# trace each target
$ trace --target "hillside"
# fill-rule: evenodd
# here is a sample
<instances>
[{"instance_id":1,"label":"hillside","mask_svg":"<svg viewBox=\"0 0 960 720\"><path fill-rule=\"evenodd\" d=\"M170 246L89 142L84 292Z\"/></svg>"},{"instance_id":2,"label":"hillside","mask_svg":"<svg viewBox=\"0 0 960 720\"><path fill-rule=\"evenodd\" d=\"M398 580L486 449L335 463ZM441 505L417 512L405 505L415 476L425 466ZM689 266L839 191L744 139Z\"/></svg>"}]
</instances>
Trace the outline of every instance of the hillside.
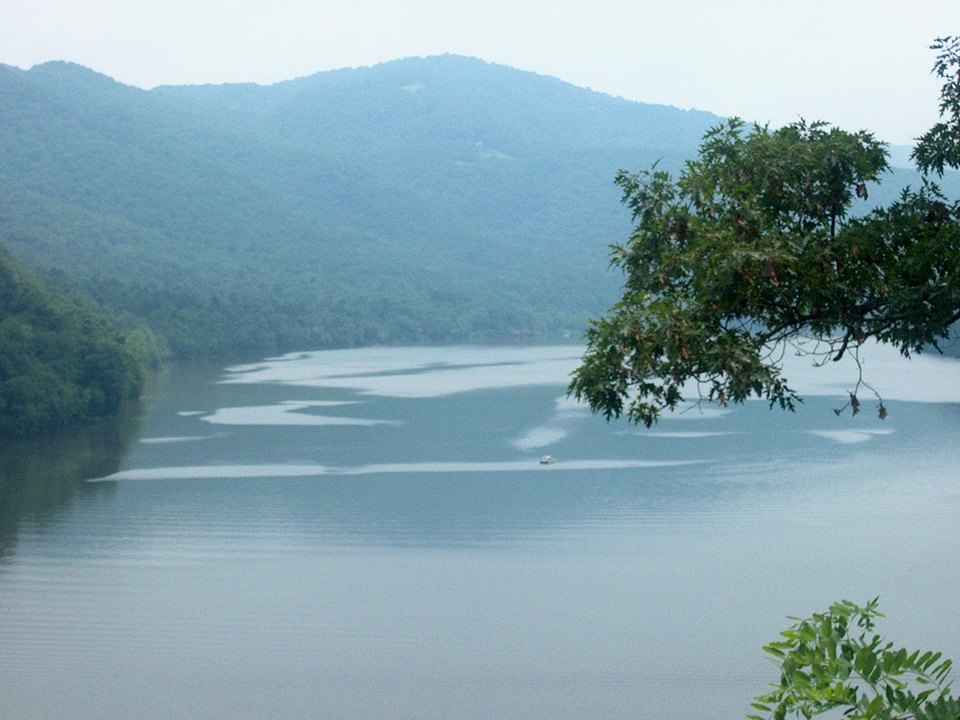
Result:
<instances>
[{"instance_id":1,"label":"hillside","mask_svg":"<svg viewBox=\"0 0 960 720\"><path fill-rule=\"evenodd\" d=\"M642 169L655 162L672 169L694 153L704 131L721 120L714 115L616 99L550 78L457 56L405 59L368 68L333 71L267 86L249 85L131 88L80 66L55 61L25 71L0 65L0 234L15 254L65 286L147 320L167 340L177 356L257 354L308 347L501 339L570 332L576 335L615 298L619 279L608 271L608 245L627 236L630 221L612 181L618 169Z\"/></svg>"},{"instance_id":2,"label":"hillside","mask_svg":"<svg viewBox=\"0 0 960 720\"><path fill-rule=\"evenodd\" d=\"M271 351L296 347L508 337L581 328L586 317L603 309L616 289L607 272L607 245L623 236L628 224L611 179L619 167L642 166L662 157L673 164L690 151L716 116L618 100L539 76L459 57L404 60L366 69L330 72L266 87L250 85L133 89L79 66L52 62L26 71L0 67L0 233L18 256L99 300L146 317L182 356Z\"/></svg>"},{"instance_id":3,"label":"hillside","mask_svg":"<svg viewBox=\"0 0 960 720\"><path fill-rule=\"evenodd\" d=\"M108 417L117 413L125 403L139 395L148 362L155 356L150 334L139 330L121 334L116 327L76 301L48 289L0 245L0 436L25 437L45 433L86 420Z\"/></svg>"}]
</instances>

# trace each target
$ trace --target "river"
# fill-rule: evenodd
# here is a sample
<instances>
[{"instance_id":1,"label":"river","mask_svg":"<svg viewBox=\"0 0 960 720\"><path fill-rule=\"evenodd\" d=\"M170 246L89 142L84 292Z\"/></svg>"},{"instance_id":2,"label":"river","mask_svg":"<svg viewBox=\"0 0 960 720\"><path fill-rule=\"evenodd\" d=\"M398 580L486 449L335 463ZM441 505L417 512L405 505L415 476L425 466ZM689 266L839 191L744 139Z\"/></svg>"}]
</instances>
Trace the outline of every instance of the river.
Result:
<instances>
[{"instance_id":1,"label":"river","mask_svg":"<svg viewBox=\"0 0 960 720\"><path fill-rule=\"evenodd\" d=\"M687 407L649 430L596 417L564 396L580 347L372 348L298 353L241 366L172 368L153 382L141 415L70 437L0 448L0 706L5 717L94 719L483 718L739 718L778 675L761 650L794 616L825 610L834 599L881 600L882 632L901 645L938 649L960 658L960 629L952 616L959 587L960 375L956 361L922 358L906 361L875 347L864 367L871 384L883 393L890 417L880 422L865 391L861 415L835 414L851 378L851 366L812 368L798 360L792 368L806 401L793 415L753 402L733 408Z\"/></svg>"}]
</instances>

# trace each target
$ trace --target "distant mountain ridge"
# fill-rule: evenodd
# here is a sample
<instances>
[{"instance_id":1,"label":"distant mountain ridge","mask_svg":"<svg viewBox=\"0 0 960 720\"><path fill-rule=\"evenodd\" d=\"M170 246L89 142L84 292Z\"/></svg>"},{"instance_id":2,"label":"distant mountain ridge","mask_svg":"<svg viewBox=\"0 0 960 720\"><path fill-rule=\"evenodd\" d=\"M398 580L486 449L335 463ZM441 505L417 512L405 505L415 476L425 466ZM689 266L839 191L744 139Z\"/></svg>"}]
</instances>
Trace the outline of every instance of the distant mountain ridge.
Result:
<instances>
[{"instance_id":1,"label":"distant mountain ridge","mask_svg":"<svg viewBox=\"0 0 960 720\"><path fill-rule=\"evenodd\" d=\"M618 169L677 166L694 154L704 131L722 121L717 115L617 99L550 78L470 58L450 55L400 60L371 67L331 71L270 85L165 86L144 92L72 63L49 62L26 71L0 65L0 239L20 258L105 305L145 318L181 357L267 353L308 347L505 339L569 331L579 336L587 318L603 311L616 294L618 280L608 272L608 245L626 238L630 221L612 181Z\"/></svg>"},{"instance_id":2,"label":"distant mountain ridge","mask_svg":"<svg viewBox=\"0 0 960 720\"><path fill-rule=\"evenodd\" d=\"M19 256L100 301L145 317L182 356L280 350L299 346L438 341L521 336L579 327L611 297L606 247L621 237L627 224L611 179L618 168L685 156L717 117L619 100L547 78L461 56L406 59L369 68L327 72L270 86L234 85L135 89L78 65L53 61L25 71L0 66L0 238Z\"/></svg>"},{"instance_id":3,"label":"distant mountain ridge","mask_svg":"<svg viewBox=\"0 0 960 720\"><path fill-rule=\"evenodd\" d=\"M187 98L226 110L256 114L264 118L284 116L308 116L318 110L315 103L320 97L326 101L322 111L359 121L360 125L344 126L328 115L323 126L353 131L385 126L399 128L417 119L421 128L444 129L437 140L487 141L568 147L665 148L689 146L691 128L695 132L716 122L718 117L709 113L632 102L574 86L557 79L455 54L392 61L371 67L329 71L268 86L250 84L210 86L161 86L152 92L169 97Z\"/></svg>"}]
</instances>

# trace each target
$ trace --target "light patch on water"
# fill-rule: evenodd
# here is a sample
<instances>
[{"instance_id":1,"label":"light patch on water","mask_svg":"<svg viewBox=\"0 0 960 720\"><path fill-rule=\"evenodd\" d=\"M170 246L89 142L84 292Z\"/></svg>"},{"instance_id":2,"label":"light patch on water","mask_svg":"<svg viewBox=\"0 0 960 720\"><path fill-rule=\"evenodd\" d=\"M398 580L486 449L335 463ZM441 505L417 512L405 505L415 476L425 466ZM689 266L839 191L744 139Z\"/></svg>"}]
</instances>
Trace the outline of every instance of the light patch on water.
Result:
<instances>
[{"instance_id":1,"label":"light patch on water","mask_svg":"<svg viewBox=\"0 0 960 720\"><path fill-rule=\"evenodd\" d=\"M839 444L857 444L867 442L878 436L893 434L894 431L889 429L858 429L856 430L838 430L808 431L809 434L827 439Z\"/></svg>"},{"instance_id":2,"label":"light patch on water","mask_svg":"<svg viewBox=\"0 0 960 720\"><path fill-rule=\"evenodd\" d=\"M228 368L222 382L244 384L277 384L348 390L371 395L402 398L431 398L478 390L545 385L566 386L582 359L584 347L566 345L535 347L469 347L366 348L295 353ZM800 396L844 397L855 385L860 374L887 400L945 403L960 402L960 376L955 359L928 354L905 359L895 348L868 342L859 352L861 367L856 366L852 350L842 361L815 365L812 359L788 352L783 356L784 374ZM663 419L682 420L712 419L728 411L693 401L671 413L664 413ZM583 406L565 397L563 406L572 411ZM686 397L697 398L697 388L685 387Z\"/></svg>"},{"instance_id":3,"label":"light patch on water","mask_svg":"<svg viewBox=\"0 0 960 720\"><path fill-rule=\"evenodd\" d=\"M589 414L589 409L575 400L564 395L557 398L555 402L554 415L550 422L533 428L522 437L513 442L513 446L521 450L525 450L541 448L557 443L568 437L570 433L567 427L571 420Z\"/></svg>"},{"instance_id":4,"label":"light patch on water","mask_svg":"<svg viewBox=\"0 0 960 720\"><path fill-rule=\"evenodd\" d=\"M206 436L194 436L172 437L161 437L141 438L139 442L143 444L171 444L193 442L214 439L217 435L208 435Z\"/></svg>"},{"instance_id":5,"label":"light patch on water","mask_svg":"<svg viewBox=\"0 0 960 720\"><path fill-rule=\"evenodd\" d=\"M715 437L738 435L743 434L738 432L685 431L661 431L639 430L628 433L642 437L650 437L672 439L701 439Z\"/></svg>"},{"instance_id":6,"label":"light patch on water","mask_svg":"<svg viewBox=\"0 0 960 720\"><path fill-rule=\"evenodd\" d=\"M664 461L600 459L558 461L545 466L537 460L527 460L496 462L438 462L373 464L357 466L337 467L318 464L213 465L146 468L121 471L108 476L88 480L88 482L106 482L128 480L149 481L179 479L228 479L281 477L344 476L386 474L421 474L482 472L489 473L528 471L539 472L657 468L705 464L705 460Z\"/></svg>"},{"instance_id":7,"label":"light patch on water","mask_svg":"<svg viewBox=\"0 0 960 720\"><path fill-rule=\"evenodd\" d=\"M876 389L885 400L937 403L960 403L960 367L956 359L939 356L936 352L904 358L894 347L871 342L865 344L860 351L863 379ZM839 362L827 362L821 366L816 366L810 357L786 356L785 361L785 375L801 396L843 397L856 386L859 373L852 350Z\"/></svg>"},{"instance_id":8,"label":"light patch on water","mask_svg":"<svg viewBox=\"0 0 960 720\"><path fill-rule=\"evenodd\" d=\"M323 401L287 401L273 405L220 408L213 413L200 418L204 422L219 425L276 426L342 426L346 425L371 426L396 423L390 421L314 414L299 411L319 407L327 407L351 404L347 402Z\"/></svg>"},{"instance_id":9,"label":"light patch on water","mask_svg":"<svg viewBox=\"0 0 960 720\"><path fill-rule=\"evenodd\" d=\"M564 395L557 398L555 405L555 409L558 414L570 416L577 415L581 416L590 414L589 408L584 404L569 396Z\"/></svg>"},{"instance_id":10,"label":"light patch on water","mask_svg":"<svg viewBox=\"0 0 960 720\"><path fill-rule=\"evenodd\" d=\"M191 417L203 415L205 414L205 411L181 411L176 414L182 417Z\"/></svg>"},{"instance_id":11,"label":"light patch on water","mask_svg":"<svg viewBox=\"0 0 960 720\"><path fill-rule=\"evenodd\" d=\"M545 447L556 443L562 440L568 436L568 431L560 427L537 427L528 432L526 435L514 441L513 446L521 450L526 450Z\"/></svg>"},{"instance_id":12,"label":"light patch on water","mask_svg":"<svg viewBox=\"0 0 960 720\"><path fill-rule=\"evenodd\" d=\"M571 373L580 363L583 348L574 346L551 346L547 347L505 348L464 347L436 348L371 348L291 354L253 364L229 367L224 383L267 383L355 390L361 393L387 397L410 398L438 397L475 390L542 385L567 385Z\"/></svg>"},{"instance_id":13,"label":"light patch on water","mask_svg":"<svg viewBox=\"0 0 960 720\"><path fill-rule=\"evenodd\" d=\"M874 342L866 342L859 351L860 366L857 365L855 353L851 350L838 362L829 361L819 364L810 356L801 356L787 350L782 359L783 374L800 397L826 397L845 398L855 388L860 377L879 393L885 401L923 402L928 403L960 403L960 366L956 359L931 353L904 358L896 348ZM663 412L661 420L692 420L714 418L730 410L711 405L708 401L697 402L698 390L695 383L690 383L683 388L683 396L692 400L673 412ZM751 398L751 402L767 402L757 398ZM812 343L805 348L811 352L814 348ZM867 397L865 390L860 397Z\"/></svg>"}]
</instances>

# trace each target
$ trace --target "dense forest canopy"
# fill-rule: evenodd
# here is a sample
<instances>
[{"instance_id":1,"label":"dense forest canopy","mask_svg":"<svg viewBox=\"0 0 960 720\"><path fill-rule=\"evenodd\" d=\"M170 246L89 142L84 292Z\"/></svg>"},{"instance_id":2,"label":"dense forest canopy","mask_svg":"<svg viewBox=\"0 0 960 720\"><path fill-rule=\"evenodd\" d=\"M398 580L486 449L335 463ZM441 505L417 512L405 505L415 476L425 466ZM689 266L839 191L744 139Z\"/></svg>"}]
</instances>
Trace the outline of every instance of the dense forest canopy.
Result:
<instances>
[{"instance_id":1,"label":"dense forest canopy","mask_svg":"<svg viewBox=\"0 0 960 720\"><path fill-rule=\"evenodd\" d=\"M50 291L27 269L13 259L0 244L0 436L24 437L48 432L87 420L110 416L118 412L125 403L138 397L147 367L158 355L156 342L149 331L141 328L125 333L79 302Z\"/></svg>"}]
</instances>

